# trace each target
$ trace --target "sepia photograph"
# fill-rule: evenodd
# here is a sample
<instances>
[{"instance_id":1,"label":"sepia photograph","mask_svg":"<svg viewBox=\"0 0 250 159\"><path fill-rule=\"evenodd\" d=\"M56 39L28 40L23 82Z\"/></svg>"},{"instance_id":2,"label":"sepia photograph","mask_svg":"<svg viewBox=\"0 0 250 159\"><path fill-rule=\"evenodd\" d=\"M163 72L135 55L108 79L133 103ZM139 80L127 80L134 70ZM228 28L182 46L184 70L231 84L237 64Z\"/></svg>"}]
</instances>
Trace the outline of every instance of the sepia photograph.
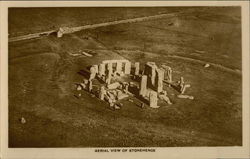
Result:
<instances>
[{"instance_id":1,"label":"sepia photograph","mask_svg":"<svg viewBox=\"0 0 250 159\"><path fill-rule=\"evenodd\" d=\"M242 29L244 23L242 19L242 5L217 6L215 5L185 6L98 6L63 6L7 7L8 39L7 59L8 82L7 131L8 135L7 144L9 149L18 148L94 148L94 152L110 152L110 148L129 148L133 147L135 152L155 152L159 148L182 147L242 147L244 142L243 133L243 50Z\"/></svg>"},{"instance_id":2,"label":"sepia photograph","mask_svg":"<svg viewBox=\"0 0 250 159\"><path fill-rule=\"evenodd\" d=\"M241 7L235 7L102 7L90 7L70 8L9 8L8 24L9 28L9 147L128 147L205 146L242 146L242 98L241 57Z\"/></svg>"}]
</instances>

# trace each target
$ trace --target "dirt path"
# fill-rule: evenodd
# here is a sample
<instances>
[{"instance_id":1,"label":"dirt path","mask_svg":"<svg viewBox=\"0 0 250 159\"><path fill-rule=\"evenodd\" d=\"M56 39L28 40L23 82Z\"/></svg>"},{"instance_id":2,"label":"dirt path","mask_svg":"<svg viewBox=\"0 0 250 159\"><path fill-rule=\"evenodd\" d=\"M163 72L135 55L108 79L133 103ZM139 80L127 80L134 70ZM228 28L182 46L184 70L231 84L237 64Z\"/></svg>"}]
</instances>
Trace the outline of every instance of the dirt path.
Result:
<instances>
[{"instance_id":1,"label":"dirt path","mask_svg":"<svg viewBox=\"0 0 250 159\"><path fill-rule=\"evenodd\" d=\"M163 18L169 18L178 16L185 15L188 13L190 13L190 11L187 11L183 12L179 12L163 14L156 15L143 17L138 18L134 18L122 20L112 21L113 22L108 22L96 24L86 25L77 27L73 27L69 28L67 32L64 34L68 34L83 30L90 29L94 29L99 27L103 27L113 25L129 23L141 22L142 21L158 19ZM31 34L15 37L9 38L9 42L13 42L18 41L30 39L37 38L44 36L47 36L53 33L55 33L58 31L56 30L49 30L51 31L47 31L38 33Z\"/></svg>"},{"instance_id":2,"label":"dirt path","mask_svg":"<svg viewBox=\"0 0 250 159\"><path fill-rule=\"evenodd\" d=\"M220 64L217 64L205 61L192 58L180 56L174 55L167 55L168 57L177 59L181 59L187 61L198 63L203 65L208 64L209 64L213 67L217 68L230 73L235 74L239 76L243 75L241 74L243 73L239 70L234 69L224 66Z\"/></svg>"}]
</instances>

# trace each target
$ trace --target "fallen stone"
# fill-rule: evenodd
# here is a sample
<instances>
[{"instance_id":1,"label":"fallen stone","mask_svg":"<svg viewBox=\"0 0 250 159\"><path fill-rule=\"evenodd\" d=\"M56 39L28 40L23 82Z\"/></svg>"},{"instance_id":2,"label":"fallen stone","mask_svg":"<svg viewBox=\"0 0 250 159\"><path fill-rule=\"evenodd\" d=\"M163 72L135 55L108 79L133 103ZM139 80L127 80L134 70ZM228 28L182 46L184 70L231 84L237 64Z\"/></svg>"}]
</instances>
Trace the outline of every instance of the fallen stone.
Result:
<instances>
[{"instance_id":1,"label":"fallen stone","mask_svg":"<svg viewBox=\"0 0 250 159\"><path fill-rule=\"evenodd\" d=\"M187 99L193 100L195 98L193 96L180 94L181 95L177 95L178 98Z\"/></svg>"},{"instance_id":2,"label":"fallen stone","mask_svg":"<svg viewBox=\"0 0 250 159\"><path fill-rule=\"evenodd\" d=\"M108 101L111 102L115 102L116 100L115 101L116 98L114 94L110 92L107 92L108 97Z\"/></svg>"},{"instance_id":3,"label":"fallen stone","mask_svg":"<svg viewBox=\"0 0 250 159\"><path fill-rule=\"evenodd\" d=\"M133 103L134 101L132 99L128 99L128 101Z\"/></svg>"},{"instance_id":4,"label":"fallen stone","mask_svg":"<svg viewBox=\"0 0 250 159\"><path fill-rule=\"evenodd\" d=\"M121 107L123 106L123 103L121 103L117 104Z\"/></svg>"},{"instance_id":5,"label":"fallen stone","mask_svg":"<svg viewBox=\"0 0 250 159\"><path fill-rule=\"evenodd\" d=\"M140 105L142 109L145 108L145 104L144 103L140 103L142 104Z\"/></svg>"},{"instance_id":6,"label":"fallen stone","mask_svg":"<svg viewBox=\"0 0 250 159\"><path fill-rule=\"evenodd\" d=\"M76 56L80 56L82 54L73 53L69 53L69 55L76 57Z\"/></svg>"},{"instance_id":7,"label":"fallen stone","mask_svg":"<svg viewBox=\"0 0 250 159\"><path fill-rule=\"evenodd\" d=\"M86 89L86 84L82 83L80 83L81 87L84 89Z\"/></svg>"},{"instance_id":8,"label":"fallen stone","mask_svg":"<svg viewBox=\"0 0 250 159\"><path fill-rule=\"evenodd\" d=\"M134 82L129 82L129 86L131 86L131 87L135 85Z\"/></svg>"},{"instance_id":9,"label":"fallen stone","mask_svg":"<svg viewBox=\"0 0 250 159\"><path fill-rule=\"evenodd\" d=\"M181 90L181 94L185 94L184 93L187 87L188 88L192 86L189 84L185 84L183 85L182 86L180 92Z\"/></svg>"},{"instance_id":10,"label":"fallen stone","mask_svg":"<svg viewBox=\"0 0 250 159\"><path fill-rule=\"evenodd\" d=\"M86 52L82 51L82 53L81 51L82 55L89 56L87 57L91 57L94 56Z\"/></svg>"},{"instance_id":11,"label":"fallen stone","mask_svg":"<svg viewBox=\"0 0 250 159\"><path fill-rule=\"evenodd\" d=\"M113 102L109 102L109 105L110 107L114 107L114 103Z\"/></svg>"},{"instance_id":12,"label":"fallen stone","mask_svg":"<svg viewBox=\"0 0 250 159\"><path fill-rule=\"evenodd\" d=\"M128 97L130 96L126 94L119 91L117 95L117 99L120 100Z\"/></svg>"},{"instance_id":13,"label":"fallen stone","mask_svg":"<svg viewBox=\"0 0 250 159\"><path fill-rule=\"evenodd\" d=\"M169 97L163 94L162 94L158 96L160 97L159 98L165 101L166 102L170 105L172 105L172 103L169 98Z\"/></svg>"},{"instance_id":14,"label":"fallen stone","mask_svg":"<svg viewBox=\"0 0 250 159\"><path fill-rule=\"evenodd\" d=\"M118 105L114 105L114 109L118 109L117 110L121 109Z\"/></svg>"},{"instance_id":15,"label":"fallen stone","mask_svg":"<svg viewBox=\"0 0 250 159\"><path fill-rule=\"evenodd\" d=\"M105 87L103 85L100 90L99 97L101 100L104 100L104 97L106 93Z\"/></svg>"},{"instance_id":16,"label":"fallen stone","mask_svg":"<svg viewBox=\"0 0 250 159\"><path fill-rule=\"evenodd\" d=\"M119 82L115 82L115 83L110 84L107 86L109 90L110 89L117 89L120 85L120 83Z\"/></svg>"},{"instance_id":17,"label":"fallen stone","mask_svg":"<svg viewBox=\"0 0 250 159\"><path fill-rule=\"evenodd\" d=\"M157 105L158 106L150 106L150 108L152 108L157 109L161 107Z\"/></svg>"},{"instance_id":18,"label":"fallen stone","mask_svg":"<svg viewBox=\"0 0 250 159\"><path fill-rule=\"evenodd\" d=\"M81 85L78 85L77 87L77 91L83 90L82 89Z\"/></svg>"},{"instance_id":19,"label":"fallen stone","mask_svg":"<svg viewBox=\"0 0 250 159\"><path fill-rule=\"evenodd\" d=\"M120 76L124 76L125 74L123 72L119 73L117 71L116 75Z\"/></svg>"}]
</instances>

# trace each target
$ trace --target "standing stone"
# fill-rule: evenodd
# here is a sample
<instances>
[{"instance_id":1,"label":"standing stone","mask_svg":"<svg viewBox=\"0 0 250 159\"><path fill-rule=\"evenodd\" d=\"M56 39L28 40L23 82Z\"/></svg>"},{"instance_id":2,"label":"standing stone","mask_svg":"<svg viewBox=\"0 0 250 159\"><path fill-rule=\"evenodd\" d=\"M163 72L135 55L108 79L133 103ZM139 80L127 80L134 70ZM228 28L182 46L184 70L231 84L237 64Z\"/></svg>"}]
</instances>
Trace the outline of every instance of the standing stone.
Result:
<instances>
[{"instance_id":1,"label":"standing stone","mask_svg":"<svg viewBox=\"0 0 250 159\"><path fill-rule=\"evenodd\" d=\"M180 87L180 91L182 95L184 93L186 88L185 87L184 78L182 77L180 77L179 85Z\"/></svg>"},{"instance_id":2,"label":"standing stone","mask_svg":"<svg viewBox=\"0 0 250 159\"><path fill-rule=\"evenodd\" d=\"M108 86L111 82L111 77L112 75L110 70L109 69L106 77L106 81L105 81Z\"/></svg>"},{"instance_id":3,"label":"standing stone","mask_svg":"<svg viewBox=\"0 0 250 159\"><path fill-rule=\"evenodd\" d=\"M90 76L89 80L93 80L95 77L97 72L96 71L96 67L94 66L93 65L90 69Z\"/></svg>"},{"instance_id":4,"label":"standing stone","mask_svg":"<svg viewBox=\"0 0 250 159\"><path fill-rule=\"evenodd\" d=\"M125 83L125 93L128 94L128 90L129 84L127 83Z\"/></svg>"},{"instance_id":5,"label":"standing stone","mask_svg":"<svg viewBox=\"0 0 250 159\"><path fill-rule=\"evenodd\" d=\"M184 85L184 78L182 77L180 77L180 79L179 83L180 87L183 87Z\"/></svg>"},{"instance_id":6,"label":"standing stone","mask_svg":"<svg viewBox=\"0 0 250 159\"><path fill-rule=\"evenodd\" d=\"M155 85L156 71L156 68L154 67L152 67L152 68L151 72L152 70L151 75L151 82L152 86L156 86Z\"/></svg>"},{"instance_id":7,"label":"standing stone","mask_svg":"<svg viewBox=\"0 0 250 159\"><path fill-rule=\"evenodd\" d=\"M96 73L96 67L95 66L91 66L90 71L90 73Z\"/></svg>"},{"instance_id":8,"label":"standing stone","mask_svg":"<svg viewBox=\"0 0 250 159\"><path fill-rule=\"evenodd\" d=\"M149 99L150 107L153 108L157 108L160 106L157 106L157 100L158 100L157 96L157 92L153 91L150 91Z\"/></svg>"},{"instance_id":9,"label":"standing stone","mask_svg":"<svg viewBox=\"0 0 250 159\"><path fill-rule=\"evenodd\" d=\"M147 92L147 76L145 75L144 74L141 78L140 88L139 95L140 95L144 97L146 96Z\"/></svg>"},{"instance_id":10,"label":"standing stone","mask_svg":"<svg viewBox=\"0 0 250 159\"><path fill-rule=\"evenodd\" d=\"M189 84L185 84L184 79L185 78L181 77L179 83L180 89L180 93L183 94L185 93L187 87L188 88L192 86Z\"/></svg>"},{"instance_id":11,"label":"standing stone","mask_svg":"<svg viewBox=\"0 0 250 159\"><path fill-rule=\"evenodd\" d=\"M157 91L158 93L163 91L163 84L164 74L164 70L162 69L157 69Z\"/></svg>"},{"instance_id":12,"label":"standing stone","mask_svg":"<svg viewBox=\"0 0 250 159\"><path fill-rule=\"evenodd\" d=\"M108 86L111 82L111 78L109 77L107 77L105 83L106 81L106 83Z\"/></svg>"},{"instance_id":13,"label":"standing stone","mask_svg":"<svg viewBox=\"0 0 250 159\"><path fill-rule=\"evenodd\" d=\"M155 87L156 70L157 68L156 64L153 62L147 62L145 66L144 73L144 74L149 76L150 80L148 80L149 86L151 86Z\"/></svg>"},{"instance_id":14,"label":"standing stone","mask_svg":"<svg viewBox=\"0 0 250 159\"><path fill-rule=\"evenodd\" d=\"M117 60L116 71L119 75L121 75L122 69L122 62L118 61Z\"/></svg>"},{"instance_id":15,"label":"standing stone","mask_svg":"<svg viewBox=\"0 0 250 159\"><path fill-rule=\"evenodd\" d=\"M95 67L96 75L98 72L98 65L93 65L94 69Z\"/></svg>"},{"instance_id":16,"label":"standing stone","mask_svg":"<svg viewBox=\"0 0 250 159\"><path fill-rule=\"evenodd\" d=\"M130 74L131 72L131 62L126 62L125 65L125 74Z\"/></svg>"},{"instance_id":17,"label":"standing stone","mask_svg":"<svg viewBox=\"0 0 250 159\"><path fill-rule=\"evenodd\" d=\"M89 92L91 92L93 87L92 81L90 79L89 81Z\"/></svg>"},{"instance_id":18,"label":"standing stone","mask_svg":"<svg viewBox=\"0 0 250 159\"><path fill-rule=\"evenodd\" d=\"M99 67L98 71L100 76L101 76L105 75L105 63L104 65L103 63L99 65Z\"/></svg>"},{"instance_id":19,"label":"standing stone","mask_svg":"<svg viewBox=\"0 0 250 159\"><path fill-rule=\"evenodd\" d=\"M103 85L100 90L99 98L102 100L104 100L104 97L106 93L106 91Z\"/></svg>"},{"instance_id":20,"label":"standing stone","mask_svg":"<svg viewBox=\"0 0 250 159\"><path fill-rule=\"evenodd\" d=\"M169 69L167 75L168 73L168 82L172 83L172 69L171 68Z\"/></svg>"},{"instance_id":21,"label":"standing stone","mask_svg":"<svg viewBox=\"0 0 250 159\"><path fill-rule=\"evenodd\" d=\"M162 68L166 71L164 72L165 76L163 77L168 81L166 82L172 83L172 71L171 67L164 65L162 65Z\"/></svg>"},{"instance_id":22,"label":"standing stone","mask_svg":"<svg viewBox=\"0 0 250 159\"><path fill-rule=\"evenodd\" d=\"M146 75L150 76L151 70L151 68L149 64L147 64L149 63L145 64L144 71L144 75Z\"/></svg>"},{"instance_id":23,"label":"standing stone","mask_svg":"<svg viewBox=\"0 0 250 159\"><path fill-rule=\"evenodd\" d=\"M139 62L135 62L135 70L134 75L137 76L139 75L140 65L140 63Z\"/></svg>"},{"instance_id":24,"label":"standing stone","mask_svg":"<svg viewBox=\"0 0 250 159\"><path fill-rule=\"evenodd\" d=\"M108 69L109 73L111 73L112 75L113 71L113 63L108 63Z\"/></svg>"}]
</instances>

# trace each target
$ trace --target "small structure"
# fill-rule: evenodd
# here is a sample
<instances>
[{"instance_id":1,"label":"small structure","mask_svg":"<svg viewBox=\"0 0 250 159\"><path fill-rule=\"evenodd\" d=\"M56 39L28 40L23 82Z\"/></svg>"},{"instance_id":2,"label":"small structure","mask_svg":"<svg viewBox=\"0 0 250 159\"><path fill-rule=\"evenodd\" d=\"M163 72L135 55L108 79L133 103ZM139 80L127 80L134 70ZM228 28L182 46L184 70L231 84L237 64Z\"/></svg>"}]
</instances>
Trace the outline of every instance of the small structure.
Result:
<instances>
[{"instance_id":1,"label":"small structure","mask_svg":"<svg viewBox=\"0 0 250 159\"><path fill-rule=\"evenodd\" d=\"M24 124L26 123L26 119L23 117L21 117L20 121L23 125Z\"/></svg>"},{"instance_id":2,"label":"small structure","mask_svg":"<svg viewBox=\"0 0 250 159\"><path fill-rule=\"evenodd\" d=\"M60 38L65 34L67 33L71 33L72 32L70 28L68 27L60 27L57 32L57 37Z\"/></svg>"},{"instance_id":3,"label":"small structure","mask_svg":"<svg viewBox=\"0 0 250 159\"><path fill-rule=\"evenodd\" d=\"M57 37L60 38L62 37L64 33L64 29L63 28L59 28L58 32L57 33Z\"/></svg>"}]
</instances>

